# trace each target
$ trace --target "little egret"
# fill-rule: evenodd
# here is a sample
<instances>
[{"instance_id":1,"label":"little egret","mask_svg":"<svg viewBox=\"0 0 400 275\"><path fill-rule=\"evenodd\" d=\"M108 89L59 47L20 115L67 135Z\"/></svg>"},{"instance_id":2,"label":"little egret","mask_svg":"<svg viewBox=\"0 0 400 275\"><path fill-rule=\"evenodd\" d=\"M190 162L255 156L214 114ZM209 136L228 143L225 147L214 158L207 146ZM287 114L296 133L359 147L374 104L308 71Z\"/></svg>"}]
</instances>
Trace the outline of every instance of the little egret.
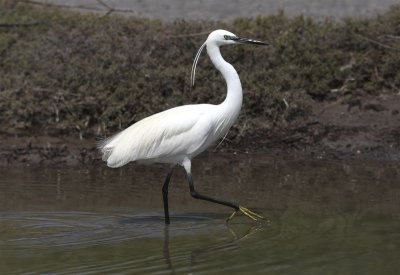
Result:
<instances>
[{"instance_id":1,"label":"little egret","mask_svg":"<svg viewBox=\"0 0 400 275\"><path fill-rule=\"evenodd\" d=\"M267 45L267 43L246 38L241 38L230 32L223 30L217 30L210 33L208 37L196 54L192 68L191 77L191 84L194 85L196 65L204 46L210 58L215 67L221 72L227 84L227 95L224 101L219 105L203 104L179 106L150 116L139 121L115 135L100 142L98 147L102 155L102 159L107 162L108 166L113 168L120 167L130 162L145 163L167 163L172 165L166 177L162 189L165 219L166 224L170 224L168 204L168 188L174 167L178 165L183 166L186 171L189 183L190 194L194 198L212 202L230 207L236 210L228 217L229 221L239 211L253 220L263 219L262 216L240 205L213 198L200 194L195 190L191 170L191 160L196 156L204 151L218 140L225 136L239 115L242 103L242 86L238 75L233 66L224 60L220 52L220 46L227 45L246 44Z\"/></svg>"}]
</instances>

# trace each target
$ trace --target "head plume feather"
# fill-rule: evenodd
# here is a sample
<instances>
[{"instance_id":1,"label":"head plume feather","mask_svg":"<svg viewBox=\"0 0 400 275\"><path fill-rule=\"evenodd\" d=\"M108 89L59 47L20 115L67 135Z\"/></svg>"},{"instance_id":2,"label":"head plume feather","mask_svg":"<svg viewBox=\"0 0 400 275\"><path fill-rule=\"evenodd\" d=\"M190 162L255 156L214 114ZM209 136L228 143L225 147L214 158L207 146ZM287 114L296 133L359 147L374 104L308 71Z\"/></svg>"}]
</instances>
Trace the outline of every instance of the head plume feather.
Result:
<instances>
[{"instance_id":1,"label":"head plume feather","mask_svg":"<svg viewBox=\"0 0 400 275\"><path fill-rule=\"evenodd\" d=\"M201 54L201 53L203 49L206 45L206 43L205 41L199 49L196 55L192 66L191 75L191 85L193 88L195 81L195 76L197 63Z\"/></svg>"}]
</instances>

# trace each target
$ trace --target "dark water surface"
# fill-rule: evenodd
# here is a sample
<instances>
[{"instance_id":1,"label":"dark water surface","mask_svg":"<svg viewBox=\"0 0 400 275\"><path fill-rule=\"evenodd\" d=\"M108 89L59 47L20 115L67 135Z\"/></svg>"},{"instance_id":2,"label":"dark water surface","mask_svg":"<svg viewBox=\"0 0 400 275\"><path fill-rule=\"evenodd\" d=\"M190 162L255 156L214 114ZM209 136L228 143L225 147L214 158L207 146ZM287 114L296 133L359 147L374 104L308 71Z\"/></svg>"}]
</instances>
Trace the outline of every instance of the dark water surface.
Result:
<instances>
[{"instance_id":1,"label":"dark water surface","mask_svg":"<svg viewBox=\"0 0 400 275\"><path fill-rule=\"evenodd\" d=\"M0 274L40 273L63 274L108 274L112 273L133 274L250 274L398 274L400 267L400 164L396 162L361 161L345 162L310 161L275 159L258 156L214 156L196 159L193 164L195 184L200 192L230 201L237 201L264 214L269 219L259 224L240 216L227 225L225 221L231 210L221 206L195 200L190 197L183 169L178 169L173 177L170 189L171 226L165 227L163 219L161 188L167 167L158 165L150 166L131 165L121 169L111 169L103 167L79 168L38 167L32 168L0 168Z\"/></svg>"}]
</instances>

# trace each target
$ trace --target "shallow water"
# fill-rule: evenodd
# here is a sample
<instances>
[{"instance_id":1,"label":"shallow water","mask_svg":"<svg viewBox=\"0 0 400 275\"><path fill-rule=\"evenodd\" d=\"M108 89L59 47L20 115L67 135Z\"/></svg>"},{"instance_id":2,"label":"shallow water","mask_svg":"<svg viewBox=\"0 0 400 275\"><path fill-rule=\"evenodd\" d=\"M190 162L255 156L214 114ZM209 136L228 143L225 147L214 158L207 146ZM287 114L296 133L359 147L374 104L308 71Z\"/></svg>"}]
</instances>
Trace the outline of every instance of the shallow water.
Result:
<instances>
[{"instance_id":1,"label":"shallow water","mask_svg":"<svg viewBox=\"0 0 400 275\"><path fill-rule=\"evenodd\" d=\"M79 168L38 167L32 168L0 168L0 274L26 273L83 274L111 273L150 274L225 274L398 274L400 253L400 164L396 162L338 162L274 159L261 156L225 156L207 155L194 161L193 170L195 185L200 192L230 201L237 201L264 214L268 219L260 224L240 216L227 225L225 221L231 209L191 199L183 170L178 168L171 181L170 194L171 226L164 226L161 189L167 167L159 165L147 166L132 165L119 169L110 169L103 167Z\"/></svg>"}]
</instances>

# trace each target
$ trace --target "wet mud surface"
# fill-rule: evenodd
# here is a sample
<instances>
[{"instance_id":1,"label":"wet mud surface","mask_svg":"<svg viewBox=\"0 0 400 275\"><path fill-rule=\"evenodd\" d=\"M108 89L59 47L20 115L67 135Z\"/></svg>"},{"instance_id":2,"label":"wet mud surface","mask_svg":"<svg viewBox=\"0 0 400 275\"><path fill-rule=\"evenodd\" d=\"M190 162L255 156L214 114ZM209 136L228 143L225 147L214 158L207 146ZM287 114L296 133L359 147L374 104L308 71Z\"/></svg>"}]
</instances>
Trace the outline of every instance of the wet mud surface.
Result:
<instances>
[{"instance_id":1,"label":"wet mud surface","mask_svg":"<svg viewBox=\"0 0 400 275\"><path fill-rule=\"evenodd\" d=\"M337 102L315 106L314 115L307 120L300 120L286 128L282 126L274 128L267 132L262 132L237 142L226 140L218 146L216 145L203 154L220 154L224 155L245 154L264 154L271 157L280 156L315 159L361 159L400 160L400 94L384 97L366 97L354 102ZM84 139L42 136L26 137L12 137L8 135L3 137L0 146L0 166L6 166L11 165L64 164L68 165L95 164L101 161L100 156L96 148L97 139Z\"/></svg>"}]
</instances>

